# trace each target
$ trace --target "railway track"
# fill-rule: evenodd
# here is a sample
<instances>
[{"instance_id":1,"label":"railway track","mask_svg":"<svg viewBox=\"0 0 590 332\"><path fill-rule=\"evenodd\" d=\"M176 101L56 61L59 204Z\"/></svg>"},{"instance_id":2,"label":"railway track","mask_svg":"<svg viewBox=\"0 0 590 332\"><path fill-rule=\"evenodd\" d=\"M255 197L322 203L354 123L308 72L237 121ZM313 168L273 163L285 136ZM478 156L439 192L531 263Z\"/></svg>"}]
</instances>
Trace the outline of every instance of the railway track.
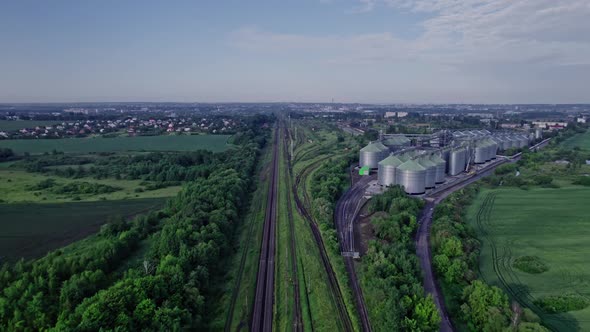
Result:
<instances>
[{"instance_id":1,"label":"railway track","mask_svg":"<svg viewBox=\"0 0 590 332\"><path fill-rule=\"evenodd\" d=\"M296 244L295 229L293 218L293 214L291 198L291 194L288 189L291 188L291 178L292 176L289 151L287 142L290 137L290 133L287 128L284 130L285 136L283 140L283 145L288 172L284 177L286 184L287 191L286 195L287 199L287 211L290 235L290 246L291 254L290 256L291 270L293 274L293 285L295 308L294 313L293 331L303 331L302 309L301 308L300 290L298 277Z\"/></svg>"},{"instance_id":2,"label":"railway track","mask_svg":"<svg viewBox=\"0 0 590 332\"><path fill-rule=\"evenodd\" d=\"M278 192L279 152L280 127L277 127L274 136L272 164L272 171L263 230L263 238L261 246L254 304L254 309L252 314L250 331L271 331L273 326L274 294L276 235L277 204Z\"/></svg>"},{"instance_id":3,"label":"railway track","mask_svg":"<svg viewBox=\"0 0 590 332\"><path fill-rule=\"evenodd\" d=\"M334 271L331 264L318 226L311 214L307 208L306 205L310 208L310 201L306 194L306 190L304 190L304 199L307 201L305 205L302 201L297 190L298 186L302 184L303 175L308 175L319 163L331 157L329 156L317 161L307 166L296 178L295 184L292 186L292 190L298 212L303 216L310 226L314 240L318 247L323 266L324 266L333 298L337 308L340 320L339 321L344 331L352 331L354 330L343 299L342 292L339 285Z\"/></svg>"},{"instance_id":4,"label":"railway track","mask_svg":"<svg viewBox=\"0 0 590 332\"><path fill-rule=\"evenodd\" d=\"M348 219L352 224L358 213L358 208L351 202L361 202L365 187L368 183L368 178L363 178L346 191L339 200L336 206L335 216L335 220L339 238L340 248L342 252L349 251L354 251L354 235L352 231L348 231L346 223ZM359 314L363 331L372 331L370 323L368 311L365 303L364 298L356 272L354 265L354 260L351 256L344 257L345 265L355 300L356 309Z\"/></svg>"}]
</instances>

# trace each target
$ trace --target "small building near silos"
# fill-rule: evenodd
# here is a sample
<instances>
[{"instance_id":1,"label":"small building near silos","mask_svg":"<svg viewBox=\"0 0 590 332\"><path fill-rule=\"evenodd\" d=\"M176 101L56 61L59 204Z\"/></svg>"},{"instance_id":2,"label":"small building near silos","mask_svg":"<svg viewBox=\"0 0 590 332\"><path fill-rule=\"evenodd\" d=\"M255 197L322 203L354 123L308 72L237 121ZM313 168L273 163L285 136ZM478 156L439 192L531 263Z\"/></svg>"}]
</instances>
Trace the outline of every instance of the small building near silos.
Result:
<instances>
[{"instance_id":1,"label":"small building near silos","mask_svg":"<svg viewBox=\"0 0 590 332\"><path fill-rule=\"evenodd\" d=\"M370 173L370 168L368 166L364 166L359 169L359 175L364 176L368 176Z\"/></svg>"}]
</instances>

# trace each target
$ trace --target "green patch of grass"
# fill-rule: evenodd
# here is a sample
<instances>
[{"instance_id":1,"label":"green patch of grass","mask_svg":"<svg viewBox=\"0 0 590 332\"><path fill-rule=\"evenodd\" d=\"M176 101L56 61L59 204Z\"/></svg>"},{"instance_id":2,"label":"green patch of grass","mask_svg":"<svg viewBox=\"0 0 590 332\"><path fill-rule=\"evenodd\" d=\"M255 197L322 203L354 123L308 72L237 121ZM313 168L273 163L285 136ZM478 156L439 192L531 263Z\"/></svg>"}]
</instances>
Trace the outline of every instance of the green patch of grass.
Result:
<instances>
[{"instance_id":1,"label":"green patch of grass","mask_svg":"<svg viewBox=\"0 0 590 332\"><path fill-rule=\"evenodd\" d=\"M535 303L546 312L551 313L565 313L563 312L582 310L590 305L590 301L589 299L578 294L569 294L565 295L561 295L544 297L536 300Z\"/></svg>"},{"instance_id":2,"label":"green patch of grass","mask_svg":"<svg viewBox=\"0 0 590 332\"><path fill-rule=\"evenodd\" d=\"M131 216L161 207L166 200L162 198L67 203L45 204L24 203L8 204L0 204L0 261L7 259L12 261L21 257L27 258L38 257L50 251L64 246L70 243L81 239L99 230L100 226L106 223L110 217L121 216Z\"/></svg>"},{"instance_id":3,"label":"green patch of grass","mask_svg":"<svg viewBox=\"0 0 590 332\"><path fill-rule=\"evenodd\" d=\"M17 154L23 155L26 151L31 154L40 154L56 150L61 152L70 153L107 152L132 151L194 151L202 149L217 152L223 151L231 147L226 143L230 135L165 135L163 136L146 136L124 137L105 138L101 137L77 138L53 139L29 139L7 140L0 140L0 148L10 148Z\"/></svg>"},{"instance_id":4,"label":"green patch of grass","mask_svg":"<svg viewBox=\"0 0 590 332\"><path fill-rule=\"evenodd\" d=\"M590 330L590 307L567 313L551 313L542 309L537 300L547 297L569 294L579 294L587 298L590 297L590 267L587 254L590 250L590 219L589 188L571 185L556 189L532 187L528 190L510 189L482 190L467 211L467 218L482 242L480 258L480 275L489 284L501 287L507 294L535 312L547 327L557 331ZM543 257L543 262L551 269L539 274L526 273L514 268L512 262L516 257L532 256Z\"/></svg>"},{"instance_id":5,"label":"green patch of grass","mask_svg":"<svg viewBox=\"0 0 590 332\"><path fill-rule=\"evenodd\" d=\"M578 134L562 142L562 146L566 148L570 148L578 147L584 150L590 150L590 130L588 130L584 133L580 134Z\"/></svg>"},{"instance_id":6,"label":"green patch of grass","mask_svg":"<svg viewBox=\"0 0 590 332\"><path fill-rule=\"evenodd\" d=\"M167 197L174 196L180 190L181 186L175 186L140 192L135 190L140 187L141 180L127 180L105 179L98 180L90 177L75 179L52 177L37 173L31 173L21 170L6 168L0 168L0 199L6 203L32 202L45 203L67 202L71 201L73 196L65 193L55 192L49 190L35 191L30 190L27 188L33 188L40 183L49 179L54 179L57 186L70 186L74 183L86 182L100 186L111 187L117 187L119 190L107 193L107 192L95 195L82 195L78 197L84 201L113 200Z\"/></svg>"},{"instance_id":7,"label":"green patch of grass","mask_svg":"<svg viewBox=\"0 0 590 332\"><path fill-rule=\"evenodd\" d=\"M543 273L549 269L547 265L541 261L540 257L534 256L523 256L515 259L513 263L514 267L524 272L535 274Z\"/></svg>"}]
</instances>

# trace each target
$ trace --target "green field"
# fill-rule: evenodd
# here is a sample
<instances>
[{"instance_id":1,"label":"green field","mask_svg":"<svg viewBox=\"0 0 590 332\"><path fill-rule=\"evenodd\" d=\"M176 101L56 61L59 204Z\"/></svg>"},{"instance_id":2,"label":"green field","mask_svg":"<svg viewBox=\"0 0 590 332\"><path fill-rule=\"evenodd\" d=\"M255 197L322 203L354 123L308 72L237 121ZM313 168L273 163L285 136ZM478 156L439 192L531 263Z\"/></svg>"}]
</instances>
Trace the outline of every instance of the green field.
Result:
<instances>
[{"instance_id":1,"label":"green field","mask_svg":"<svg viewBox=\"0 0 590 332\"><path fill-rule=\"evenodd\" d=\"M587 130L585 133L576 135L564 141L562 144L564 147L569 148L578 147L585 150L590 150L590 130Z\"/></svg>"},{"instance_id":2,"label":"green field","mask_svg":"<svg viewBox=\"0 0 590 332\"><path fill-rule=\"evenodd\" d=\"M169 197L177 194L181 187L177 186L168 187L150 191L134 192L138 188L145 188L140 185L141 180L127 180L105 179L98 180L91 178L85 178L73 179L54 176L49 176L38 173L29 173L25 171L1 166L4 163L0 163L0 203L38 202L49 203L67 202L72 201L73 195L62 195L54 194L48 191L36 191L27 189L42 181L50 178L55 180L58 184L65 184L75 182L87 182L117 187L121 189L111 193L95 195L74 195L82 201L113 200L145 198Z\"/></svg>"},{"instance_id":3,"label":"green field","mask_svg":"<svg viewBox=\"0 0 590 332\"><path fill-rule=\"evenodd\" d=\"M131 216L162 206L166 199L162 198L142 199L67 203L45 204L24 203L16 204L0 204L0 261L16 259L22 257L26 258L39 257L50 251L64 246L74 241L82 239L98 230L110 217L121 216Z\"/></svg>"},{"instance_id":4,"label":"green field","mask_svg":"<svg viewBox=\"0 0 590 332\"><path fill-rule=\"evenodd\" d=\"M14 121L4 120L0 120L0 131L14 131L19 130L25 128L34 128L38 126L48 126L62 123L62 121L40 121L32 120L30 121L26 120Z\"/></svg>"},{"instance_id":5,"label":"green field","mask_svg":"<svg viewBox=\"0 0 590 332\"><path fill-rule=\"evenodd\" d=\"M544 324L556 331L590 331L590 307L580 310L559 314L550 314L545 312L533 302L551 296L572 294L590 300L590 267L588 256L590 249L590 206L590 188L570 186L557 189L537 188L526 190L516 189L482 190L467 211L468 222L475 228L479 238L483 241L480 262L481 275L487 283L501 287L513 298L535 311L542 319ZM525 256L533 256L547 267L547 271L539 273L526 273L514 267L515 260Z\"/></svg>"},{"instance_id":6,"label":"green field","mask_svg":"<svg viewBox=\"0 0 590 332\"><path fill-rule=\"evenodd\" d=\"M31 154L39 154L55 150L68 153L108 152L129 151L193 151L201 149L209 150L215 152L223 151L231 147L226 143L230 135L168 135L164 136L146 136L124 137L105 138L101 137L81 138L51 139L36 139L0 140L0 148L11 148L15 153L20 154L27 152Z\"/></svg>"}]
</instances>

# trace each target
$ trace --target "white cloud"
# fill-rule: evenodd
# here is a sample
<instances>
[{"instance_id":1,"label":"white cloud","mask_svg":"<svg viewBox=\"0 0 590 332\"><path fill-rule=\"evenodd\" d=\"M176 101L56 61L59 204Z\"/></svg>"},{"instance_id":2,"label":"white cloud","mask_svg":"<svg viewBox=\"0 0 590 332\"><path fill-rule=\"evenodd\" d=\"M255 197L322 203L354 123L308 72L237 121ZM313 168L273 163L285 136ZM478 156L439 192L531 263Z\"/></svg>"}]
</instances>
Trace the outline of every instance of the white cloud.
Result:
<instances>
[{"instance_id":1,"label":"white cloud","mask_svg":"<svg viewBox=\"0 0 590 332\"><path fill-rule=\"evenodd\" d=\"M464 64L485 64L494 65L508 63L555 65L590 64L590 1L586 0L431 0L359 0L360 12L369 12L376 9L384 10L388 7L396 10L427 13L430 17L418 23L424 30L423 34L414 40L404 40L395 37L395 32L381 32L370 34L313 36L309 35L276 33L253 28L240 29L232 34L233 45L252 50L287 52L299 51L317 53L317 58L322 61L332 62L363 63L385 61L414 60L457 66Z\"/></svg>"}]
</instances>

